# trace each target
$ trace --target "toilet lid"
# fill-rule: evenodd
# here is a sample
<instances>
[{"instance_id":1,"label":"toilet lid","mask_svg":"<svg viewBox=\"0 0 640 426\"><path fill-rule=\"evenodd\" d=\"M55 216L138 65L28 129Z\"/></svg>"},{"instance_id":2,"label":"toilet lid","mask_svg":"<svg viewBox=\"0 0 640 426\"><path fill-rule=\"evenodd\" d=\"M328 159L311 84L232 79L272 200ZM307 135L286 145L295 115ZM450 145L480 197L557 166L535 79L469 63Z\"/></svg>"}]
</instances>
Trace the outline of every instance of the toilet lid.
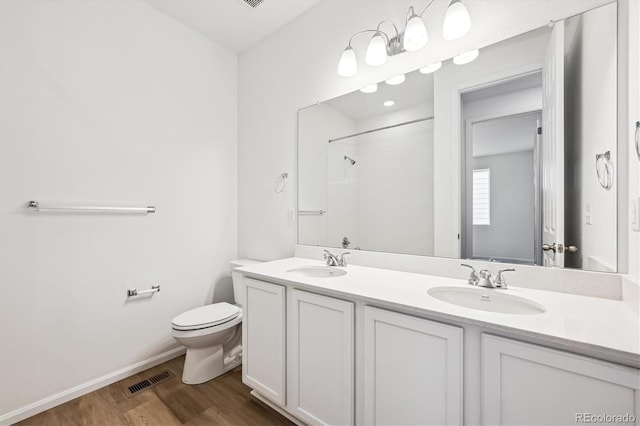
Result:
<instances>
[{"instance_id":1,"label":"toilet lid","mask_svg":"<svg viewBox=\"0 0 640 426\"><path fill-rule=\"evenodd\" d=\"M240 312L240 308L234 305L224 302L212 304L200 307L187 311L175 317L172 321L172 327L177 330L189 330L207 328L227 322L238 316Z\"/></svg>"}]
</instances>

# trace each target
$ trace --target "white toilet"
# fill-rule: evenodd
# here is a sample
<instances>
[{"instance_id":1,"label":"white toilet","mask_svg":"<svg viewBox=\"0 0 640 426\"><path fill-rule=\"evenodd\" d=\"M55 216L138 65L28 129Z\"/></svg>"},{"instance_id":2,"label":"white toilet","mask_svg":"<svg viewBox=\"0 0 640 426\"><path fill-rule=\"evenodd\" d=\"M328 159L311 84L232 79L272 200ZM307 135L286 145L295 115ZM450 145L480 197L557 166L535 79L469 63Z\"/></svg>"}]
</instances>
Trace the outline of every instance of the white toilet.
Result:
<instances>
[{"instance_id":1,"label":"white toilet","mask_svg":"<svg viewBox=\"0 0 640 426\"><path fill-rule=\"evenodd\" d=\"M242 307L246 295L241 275L232 269L258 262L251 260L237 260L231 262L233 289L236 305L222 302L196 308L185 312L172 319L172 335L176 340L187 348L182 380L185 384L199 384L210 380L241 364L242 348L241 326L242 318Z\"/></svg>"}]
</instances>

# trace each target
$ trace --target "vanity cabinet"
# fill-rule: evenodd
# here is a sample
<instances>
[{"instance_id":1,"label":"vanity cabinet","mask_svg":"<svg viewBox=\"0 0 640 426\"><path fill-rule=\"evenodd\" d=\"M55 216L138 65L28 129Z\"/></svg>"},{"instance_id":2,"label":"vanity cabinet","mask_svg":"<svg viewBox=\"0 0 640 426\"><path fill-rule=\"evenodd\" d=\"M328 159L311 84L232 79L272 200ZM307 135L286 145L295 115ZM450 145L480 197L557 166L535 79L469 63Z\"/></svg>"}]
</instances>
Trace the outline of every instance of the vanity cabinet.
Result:
<instances>
[{"instance_id":1,"label":"vanity cabinet","mask_svg":"<svg viewBox=\"0 0 640 426\"><path fill-rule=\"evenodd\" d=\"M246 289L246 304L243 308L243 379L245 383L269 399L281 405L285 405L285 287L245 277Z\"/></svg>"},{"instance_id":2,"label":"vanity cabinet","mask_svg":"<svg viewBox=\"0 0 640 426\"><path fill-rule=\"evenodd\" d=\"M586 419L586 415L635 416L636 422L639 417L638 408L640 400L640 374L638 370L569 353L491 335L482 334L482 402L483 424L488 425L504 424L515 425L571 425L594 422ZM635 423L628 421L605 421L597 423Z\"/></svg>"},{"instance_id":3,"label":"vanity cabinet","mask_svg":"<svg viewBox=\"0 0 640 426\"><path fill-rule=\"evenodd\" d=\"M364 423L369 425L462 425L463 335L462 328L372 307L366 306L364 312Z\"/></svg>"},{"instance_id":4,"label":"vanity cabinet","mask_svg":"<svg viewBox=\"0 0 640 426\"><path fill-rule=\"evenodd\" d=\"M293 289L288 292L287 322L288 350L288 406L294 415L310 424L339 425L354 425L354 303Z\"/></svg>"},{"instance_id":5,"label":"vanity cabinet","mask_svg":"<svg viewBox=\"0 0 640 426\"><path fill-rule=\"evenodd\" d=\"M437 316L399 309L395 313L393 305L368 306L366 301L356 295L344 301L344 293L328 292L319 294L296 288L295 284L281 285L257 280L244 276L247 297L243 311L243 381L257 392L261 400L282 413L310 425L459 425L463 424L504 425L568 425L595 423L603 416L601 424L637 423L640 416L640 370L511 338L519 335L495 330L476 324L439 322Z\"/></svg>"}]
</instances>

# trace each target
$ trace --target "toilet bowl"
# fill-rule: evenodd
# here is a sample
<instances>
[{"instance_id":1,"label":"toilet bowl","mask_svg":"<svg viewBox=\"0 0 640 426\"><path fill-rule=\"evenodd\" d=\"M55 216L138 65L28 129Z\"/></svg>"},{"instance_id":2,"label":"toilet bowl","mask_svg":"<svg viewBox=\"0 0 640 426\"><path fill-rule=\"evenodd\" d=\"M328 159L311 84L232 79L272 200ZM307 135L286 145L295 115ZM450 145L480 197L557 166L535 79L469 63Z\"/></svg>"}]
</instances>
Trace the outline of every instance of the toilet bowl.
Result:
<instances>
[{"instance_id":1,"label":"toilet bowl","mask_svg":"<svg viewBox=\"0 0 640 426\"><path fill-rule=\"evenodd\" d=\"M172 323L172 336L187 349L183 371L182 381L187 384L199 384L210 380L232 369L241 364L242 349L241 345L242 341L241 329L242 315L241 305L244 300L244 287L241 274L232 272L233 288L236 305L225 302L216 303L195 308L185 312L173 318ZM231 268L242 266L257 262L249 260L231 261Z\"/></svg>"}]
</instances>

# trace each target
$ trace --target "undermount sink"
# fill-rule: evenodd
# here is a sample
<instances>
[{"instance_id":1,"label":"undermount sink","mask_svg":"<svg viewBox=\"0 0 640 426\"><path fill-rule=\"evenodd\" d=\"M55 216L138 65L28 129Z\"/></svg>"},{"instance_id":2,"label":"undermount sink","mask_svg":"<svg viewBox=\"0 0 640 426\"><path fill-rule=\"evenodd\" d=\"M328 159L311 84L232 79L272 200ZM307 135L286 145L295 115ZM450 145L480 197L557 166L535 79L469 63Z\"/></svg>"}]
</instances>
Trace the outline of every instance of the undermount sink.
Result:
<instances>
[{"instance_id":1,"label":"undermount sink","mask_svg":"<svg viewBox=\"0 0 640 426\"><path fill-rule=\"evenodd\" d=\"M303 266L295 268L286 271L289 273L300 275L305 277L320 278L329 278L342 276L348 274L345 270L330 266Z\"/></svg>"},{"instance_id":2,"label":"undermount sink","mask_svg":"<svg viewBox=\"0 0 640 426\"><path fill-rule=\"evenodd\" d=\"M442 287L437 287L428 290L428 294L435 298L445 302L469 308L493 312L509 314L520 314L527 315L544 313L546 310L543 306L537 303L521 297L504 293L506 290L502 290L478 288Z\"/></svg>"}]
</instances>

